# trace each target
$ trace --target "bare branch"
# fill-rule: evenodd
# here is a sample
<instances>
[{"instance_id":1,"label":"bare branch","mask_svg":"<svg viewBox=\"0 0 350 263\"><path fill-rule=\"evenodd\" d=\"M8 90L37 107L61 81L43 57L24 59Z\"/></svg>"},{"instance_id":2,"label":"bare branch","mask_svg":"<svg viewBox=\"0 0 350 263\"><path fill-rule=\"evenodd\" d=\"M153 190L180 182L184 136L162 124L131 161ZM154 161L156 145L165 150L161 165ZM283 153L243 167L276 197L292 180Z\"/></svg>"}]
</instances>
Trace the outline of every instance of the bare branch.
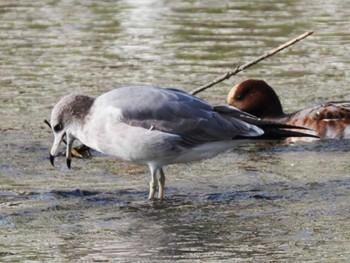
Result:
<instances>
[{"instance_id":1,"label":"bare branch","mask_svg":"<svg viewBox=\"0 0 350 263\"><path fill-rule=\"evenodd\" d=\"M190 92L192 93L190 94L194 95L204 90L213 86L218 83L230 78L231 77L241 71L251 66L256 64L261 61L279 52L288 47L305 38L313 33L312 31L310 32L306 32L291 40L265 53L252 61L249 62L243 65L237 67L227 72L221 76L210 82Z\"/></svg>"}]
</instances>

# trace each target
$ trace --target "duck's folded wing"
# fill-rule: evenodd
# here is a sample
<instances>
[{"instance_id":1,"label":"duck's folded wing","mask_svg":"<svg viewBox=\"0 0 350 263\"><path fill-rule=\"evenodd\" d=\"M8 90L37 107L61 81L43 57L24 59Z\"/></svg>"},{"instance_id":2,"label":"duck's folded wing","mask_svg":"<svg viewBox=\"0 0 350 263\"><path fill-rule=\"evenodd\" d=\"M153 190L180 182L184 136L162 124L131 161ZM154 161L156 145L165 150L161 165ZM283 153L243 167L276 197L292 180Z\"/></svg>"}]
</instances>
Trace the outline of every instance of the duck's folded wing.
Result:
<instances>
[{"instance_id":1,"label":"duck's folded wing","mask_svg":"<svg viewBox=\"0 0 350 263\"><path fill-rule=\"evenodd\" d=\"M350 119L350 102L343 101L341 102L328 102L324 104L314 107L311 114L313 119L318 120L327 120L346 119Z\"/></svg>"}]
</instances>

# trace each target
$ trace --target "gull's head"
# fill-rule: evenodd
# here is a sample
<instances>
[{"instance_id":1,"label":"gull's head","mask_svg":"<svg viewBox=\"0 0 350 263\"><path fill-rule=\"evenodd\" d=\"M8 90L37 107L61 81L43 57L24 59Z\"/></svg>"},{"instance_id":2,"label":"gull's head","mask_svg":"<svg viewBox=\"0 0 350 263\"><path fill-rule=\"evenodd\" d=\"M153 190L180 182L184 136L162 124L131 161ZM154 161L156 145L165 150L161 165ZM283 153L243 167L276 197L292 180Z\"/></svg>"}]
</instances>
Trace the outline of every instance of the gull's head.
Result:
<instances>
[{"instance_id":1,"label":"gull's head","mask_svg":"<svg viewBox=\"0 0 350 263\"><path fill-rule=\"evenodd\" d=\"M59 146L66 137L66 155L67 165L70 169L71 159L71 152L73 143L76 138L77 129L84 123L86 117L89 113L89 111L94 101L94 99L88 96L75 94L70 94L63 97L55 106L52 111L51 115L51 119L50 123L54 134L54 142L51 149L50 154L50 161L53 166L54 164L54 159L57 154L59 150Z\"/></svg>"}]
</instances>

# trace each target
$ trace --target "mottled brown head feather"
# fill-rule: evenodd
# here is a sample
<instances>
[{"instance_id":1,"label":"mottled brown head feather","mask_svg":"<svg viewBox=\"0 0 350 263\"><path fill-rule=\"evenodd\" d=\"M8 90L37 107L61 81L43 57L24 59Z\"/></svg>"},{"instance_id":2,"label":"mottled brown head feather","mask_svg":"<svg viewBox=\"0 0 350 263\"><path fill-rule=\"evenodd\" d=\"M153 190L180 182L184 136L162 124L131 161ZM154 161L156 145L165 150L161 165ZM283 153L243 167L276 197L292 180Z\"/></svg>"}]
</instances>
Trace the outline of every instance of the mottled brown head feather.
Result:
<instances>
[{"instance_id":1,"label":"mottled brown head feather","mask_svg":"<svg viewBox=\"0 0 350 263\"><path fill-rule=\"evenodd\" d=\"M59 124L64 127L68 124L73 122L77 122L84 123L86 117L89 113L89 111L95 99L88 96L74 94L70 94L63 97L55 106L52 112L51 117L51 126L54 127Z\"/></svg>"}]
</instances>

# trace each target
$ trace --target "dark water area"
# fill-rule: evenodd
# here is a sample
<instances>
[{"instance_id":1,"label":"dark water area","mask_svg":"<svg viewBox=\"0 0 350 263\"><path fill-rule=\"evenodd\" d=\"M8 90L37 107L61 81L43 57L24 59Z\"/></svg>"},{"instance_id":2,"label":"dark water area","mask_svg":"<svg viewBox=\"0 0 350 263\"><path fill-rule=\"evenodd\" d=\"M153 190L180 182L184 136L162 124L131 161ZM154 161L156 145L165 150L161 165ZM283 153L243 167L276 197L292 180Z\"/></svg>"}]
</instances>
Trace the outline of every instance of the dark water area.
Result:
<instances>
[{"instance_id":1,"label":"dark water area","mask_svg":"<svg viewBox=\"0 0 350 263\"><path fill-rule=\"evenodd\" d=\"M20 1L4 0L0 5L0 262L303 262L349 262L350 231L348 225L350 218L350 169L349 158L350 142L333 140L289 145L273 142L243 144L213 159L191 164L172 165L165 168L167 178L165 202L147 202L149 177L148 168L122 162L94 151L89 159L73 159L71 171L66 168L64 158L58 156L56 169L50 165L48 155L53 139L51 131L43 121L50 118L51 109L62 96L72 92L95 96L115 88L127 85L157 85L190 91L306 31L315 31L312 35L291 47L198 95L212 104L225 104L228 91L233 85L248 78L264 79L277 91L287 112L329 100L350 100L350 44L348 11L349 1L143 1L94 1L42 0Z\"/></svg>"}]
</instances>

